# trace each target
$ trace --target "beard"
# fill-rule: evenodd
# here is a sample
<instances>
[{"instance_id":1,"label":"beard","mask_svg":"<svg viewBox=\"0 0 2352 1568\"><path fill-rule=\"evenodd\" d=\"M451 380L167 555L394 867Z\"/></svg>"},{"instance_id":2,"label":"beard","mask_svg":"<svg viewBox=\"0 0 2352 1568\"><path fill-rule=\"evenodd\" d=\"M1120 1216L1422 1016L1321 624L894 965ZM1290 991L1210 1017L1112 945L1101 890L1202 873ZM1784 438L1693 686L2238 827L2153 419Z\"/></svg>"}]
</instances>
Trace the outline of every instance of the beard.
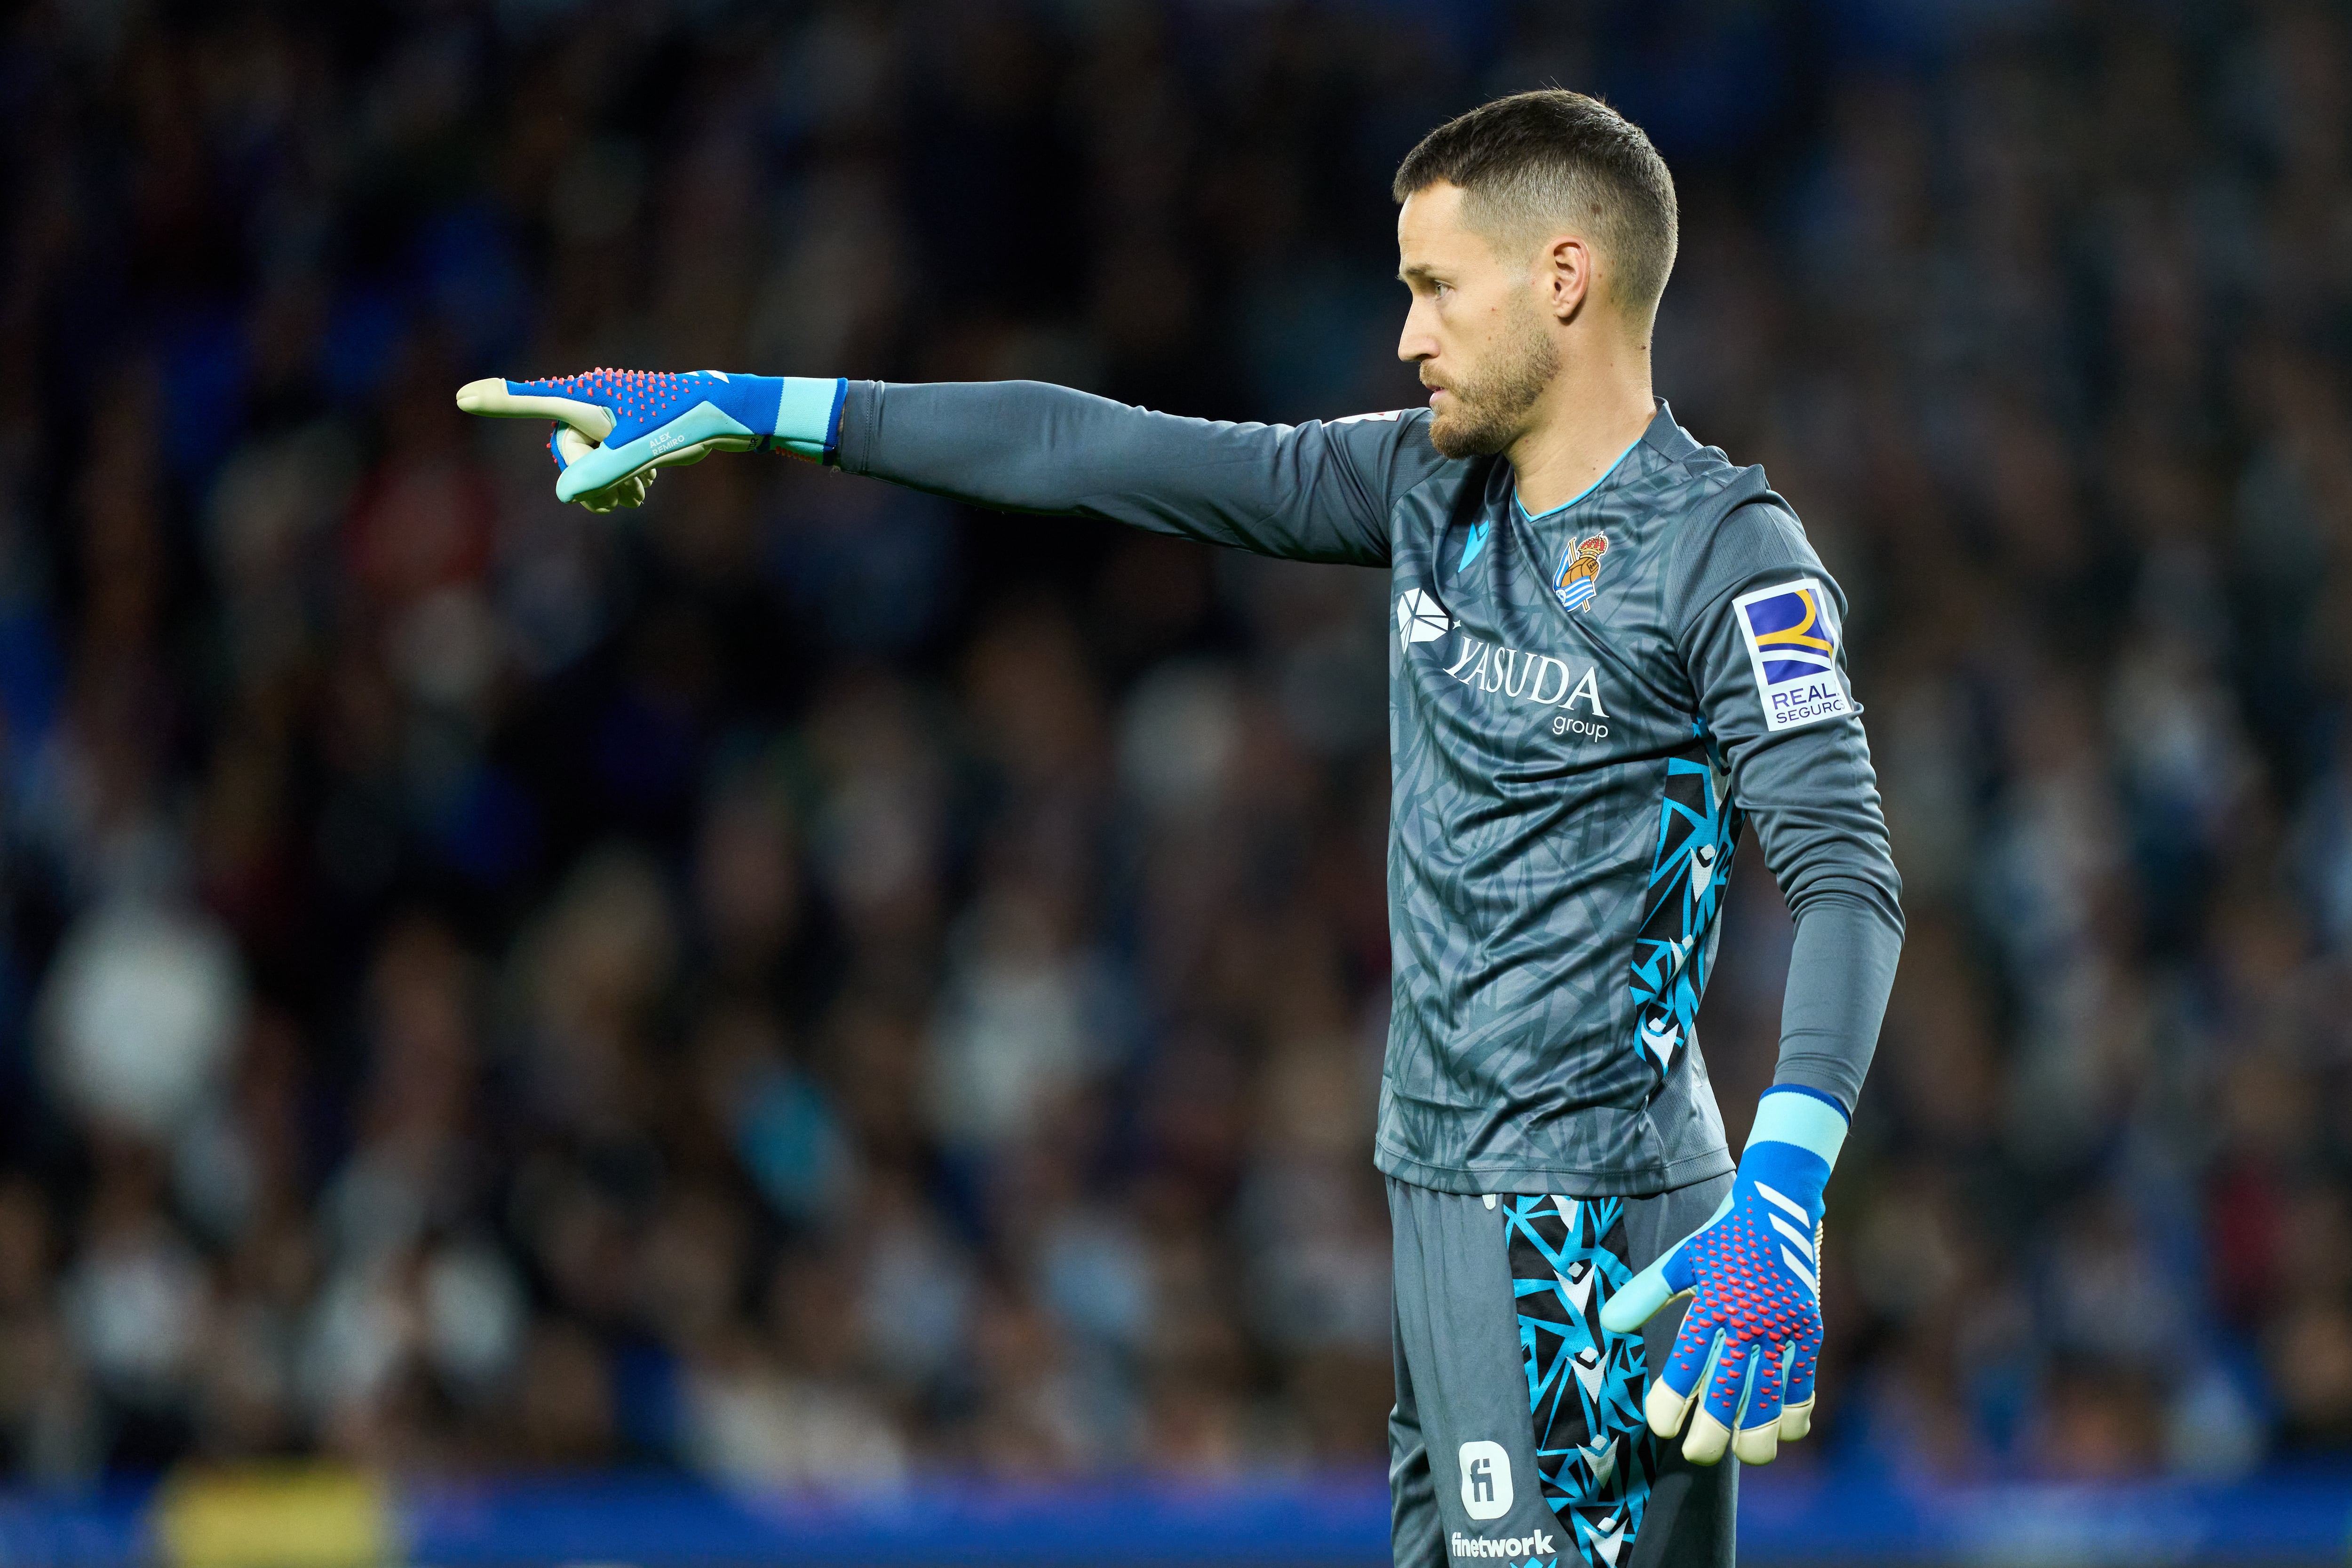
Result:
<instances>
[{"instance_id":1,"label":"beard","mask_svg":"<svg viewBox=\"0 0 2352 1568\"><path fill-rule=\"evenodd\" d=\"M1453 408L1433 417L1429 432L1432 444L1446 458L1492 455L1504 451L1526 428L1527 416L1559 371L1560 353L1532 307L1523 305L1515 310L1515 322L1484 364L1458 384L1443 388L1452 395Z\"/></svg>"}]
</instances>

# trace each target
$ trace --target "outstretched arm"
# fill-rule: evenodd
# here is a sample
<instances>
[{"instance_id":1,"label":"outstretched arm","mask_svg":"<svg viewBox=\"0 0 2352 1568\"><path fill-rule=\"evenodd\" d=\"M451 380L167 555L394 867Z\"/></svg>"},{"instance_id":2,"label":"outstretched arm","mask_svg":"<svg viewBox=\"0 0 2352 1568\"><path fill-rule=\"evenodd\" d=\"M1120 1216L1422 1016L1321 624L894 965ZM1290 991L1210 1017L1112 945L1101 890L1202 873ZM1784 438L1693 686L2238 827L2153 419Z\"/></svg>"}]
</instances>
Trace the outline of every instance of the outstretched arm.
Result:
<instances>
[{"instance_id":1,"label":"outstretched arm","mask_svg":"<svg viewBox=\"0 0 2352 1568\"><path fill-rule=\"evenodd\" d=\"M995 509L1095 517L1290 558L1382 565L1389 560L1388 502L1399 474L1427 470L1437 459L1418 423L1400 415L1286 426L1208 421L1154 413L1076 391L1034 382L923 384L850 383L842 423L840 466ZM1427 455L1418 465L1409 447Z\"/></svg>"},{"instance_id":2,"label":"outstretched arm","mask_svg":"<svg viewBox=\"0 0 2352 1568\"><path fill-rule=\"evenodd\" d=\"M638 504L657 468L726 450L779 450L994 509L1098 518L1291 558L1380 565L1388 560L1390 500L1436 468L1421 417L1408 412L1289 426L1216 422L1164 416L1068 389L1031 382L912 384L728 375L597 372L540 382L477 381L457 395L461 409L495 416L554 419L559 497L599 508Z\"/></svg>"}]
</instances>

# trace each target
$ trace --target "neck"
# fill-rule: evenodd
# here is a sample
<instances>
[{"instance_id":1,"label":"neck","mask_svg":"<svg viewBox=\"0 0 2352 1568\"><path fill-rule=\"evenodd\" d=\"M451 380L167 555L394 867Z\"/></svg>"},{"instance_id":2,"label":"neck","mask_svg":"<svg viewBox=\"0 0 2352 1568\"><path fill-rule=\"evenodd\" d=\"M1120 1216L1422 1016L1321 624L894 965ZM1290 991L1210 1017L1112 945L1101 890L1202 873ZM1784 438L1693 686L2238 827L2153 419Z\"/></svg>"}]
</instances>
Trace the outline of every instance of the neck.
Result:
<instances>
[{"instance_id":1,"label":"neck","mask_svg":"<svg viewBox=\"0 0 2352 1568\"><path fill-rule=\"evenodd\" d=\"M1562 367L1539 403L1535 421L1504 453L1513 466L1520 505L1536 516L1568 502L1596 484L1645 430L1655 412L1647 344L1574 342L1564 345Z\"/></svg>"}]
</instances>

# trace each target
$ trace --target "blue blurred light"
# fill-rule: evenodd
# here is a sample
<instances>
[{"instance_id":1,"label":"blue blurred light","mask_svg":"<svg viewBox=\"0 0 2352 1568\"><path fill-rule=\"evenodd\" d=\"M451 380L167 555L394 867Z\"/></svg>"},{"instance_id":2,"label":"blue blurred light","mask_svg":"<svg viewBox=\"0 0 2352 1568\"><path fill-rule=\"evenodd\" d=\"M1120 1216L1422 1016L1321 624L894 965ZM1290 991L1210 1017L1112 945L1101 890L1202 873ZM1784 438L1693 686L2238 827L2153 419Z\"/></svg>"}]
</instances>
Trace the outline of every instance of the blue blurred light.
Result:
<instances>
[{"instance_id":1,"label":"blue blurred light","mask_svg":"<svg viewBox=\"0 0 2352 1568\"><path fill-rule=\"evenodd\" d=\"M1202 1563L1371 1564L1388 1560L1389 1500L1382 1476L1366 1472L1195 1482L1135 1480L1055 1486L938 1479L854 1496L719 1491L672 1475L639 1474L429 1483L408 1491L402 1509L410 1558L451 1567L551 1562L929 1564ZM1740 1557L1750 1565L1786 1563L2138 1564L2163 1563L2340 1563L2352 1533L2352 1470L2287 1471L2243 1483L2016 1484L1937 1489L1784 1468L1741 1476ZM120 1489L89 1496L0 1493L0 1562L34 1568L100 1568L151 1560L153 1546L142 1492Z\"/></svg>"}]
</instances>

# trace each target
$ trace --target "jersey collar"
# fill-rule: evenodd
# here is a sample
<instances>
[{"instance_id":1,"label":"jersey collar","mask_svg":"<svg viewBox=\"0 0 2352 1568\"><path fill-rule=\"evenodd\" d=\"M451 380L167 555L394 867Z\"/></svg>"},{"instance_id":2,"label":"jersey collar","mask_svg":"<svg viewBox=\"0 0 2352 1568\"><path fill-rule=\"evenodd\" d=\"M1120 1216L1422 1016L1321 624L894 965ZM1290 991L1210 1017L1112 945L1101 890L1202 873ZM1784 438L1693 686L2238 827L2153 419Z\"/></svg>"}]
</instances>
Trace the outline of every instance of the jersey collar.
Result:
<instances>
[{"instance_id":1,"label":"jersey collar","mask_svg":"<svg viewBox=\"0 0 2352 1568\"><path fill-rule=\"evenodd\" d=\"M1628 445L1599 477L1582 491L1540 514L1529 513L1519 500L1514 484L1511 504L1523 520L1533 522L1558 515L1592 495L1611 479L1635 448L1648 443L1673 458L1684 454L1675 448L1693 445L1673 418L1670 407L1664 399L1655 399L1655 413L1640 436Z\"/></svg>"},{"instance_id":2,"label":"jersey collar","mask_svg":"<svg viewBox=\"0 0 2352 1568\"><path fill-rule=\"evenodd\" d=\"M1592 494L1610 479L1624 461L1642 442L1641 437L1637 437L1616 457L1604 472L1582 491L1540 514L1529 513L1518 498L1515 485L1513 492L1513 505L1522 519L1531 522L1552 517L1570 509Z\"/></svg>"},{"instance_id":3,"label":"jersey collar","mask_svg":"<svg viewBox=\"0 0 2352 1568\"><path fill-rule=\"evenodd\" d=\"M1678 462L1701 449L1699 445L1675 420L1667 401L1656 398L1656 414L1640 439L1650 446L1670 463Z\"/></svg>"}]
</instances>

